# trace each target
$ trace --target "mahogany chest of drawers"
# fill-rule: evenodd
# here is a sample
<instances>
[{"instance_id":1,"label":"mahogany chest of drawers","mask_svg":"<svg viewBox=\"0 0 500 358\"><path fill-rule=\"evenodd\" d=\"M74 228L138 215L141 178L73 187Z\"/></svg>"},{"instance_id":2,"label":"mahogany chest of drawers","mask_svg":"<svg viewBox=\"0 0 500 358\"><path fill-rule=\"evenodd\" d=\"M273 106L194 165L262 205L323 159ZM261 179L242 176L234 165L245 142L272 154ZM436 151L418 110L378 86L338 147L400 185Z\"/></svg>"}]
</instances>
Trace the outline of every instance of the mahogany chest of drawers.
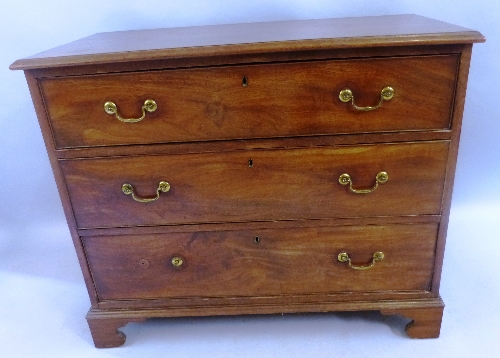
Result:
<instances>
[{"instance_id":1,"label":"mahogany chest of drawers","mask_svg":"<svg viewBox=\"0 0 500 358\"><path fill-rule=\"evenodd\" d=\"M12 69L24 69L92 304L87 319L97 348L122 345L126 339L118 329L129 322L158 317L364 310L379 310L384 314L399 314L414 320L406 329L410 337L426 338L439 336L443 304L438 292L472 43L485 41L479 32L413 15L278 22L135 31L98 34L14 63Z\"/></svg>"}]
</instances>

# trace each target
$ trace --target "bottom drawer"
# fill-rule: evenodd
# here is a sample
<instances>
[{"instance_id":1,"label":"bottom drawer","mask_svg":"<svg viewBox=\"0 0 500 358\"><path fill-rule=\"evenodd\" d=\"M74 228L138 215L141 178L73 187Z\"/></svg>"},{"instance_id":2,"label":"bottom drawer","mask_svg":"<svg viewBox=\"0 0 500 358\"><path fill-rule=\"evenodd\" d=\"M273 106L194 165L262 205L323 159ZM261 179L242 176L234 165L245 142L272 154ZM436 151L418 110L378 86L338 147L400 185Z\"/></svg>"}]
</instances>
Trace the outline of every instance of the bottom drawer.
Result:
<instances>
[{"instance_id":1,"label":"bottom drawer","mask_svg":"<svg viewBox=\"0 0 500 358\"><path fill-rule=\"evenodd\" d=\"M87 257L98 294L100 300L194 297L266 296L273 295L348 292L367 292L391 290L402 291L420 291L429 289L432 276L437 224L327 227L225 231L139 235L82 237ZM353 267L366 266L372 264L372 255L379 250L385 257L366 270L357 270L349 266L349 262L339 262L339 253L346 252L351 259Z\"/></svg>"}]
</instances>

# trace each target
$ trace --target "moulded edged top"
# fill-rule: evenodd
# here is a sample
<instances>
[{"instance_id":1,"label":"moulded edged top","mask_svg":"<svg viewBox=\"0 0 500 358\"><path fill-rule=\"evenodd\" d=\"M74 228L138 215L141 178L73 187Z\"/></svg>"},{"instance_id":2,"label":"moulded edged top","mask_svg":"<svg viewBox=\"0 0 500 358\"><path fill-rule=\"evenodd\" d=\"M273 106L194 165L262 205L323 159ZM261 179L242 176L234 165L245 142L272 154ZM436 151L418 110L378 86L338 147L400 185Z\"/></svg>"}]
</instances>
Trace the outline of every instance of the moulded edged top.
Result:
<instances>
[{"instance_id":1,"label":"moulded edged top","mask_svg":"<svg viewBox=\"0 0 500 358\"><path fill-rule=\"evenodd\" d=\"M254 53L297 51L312 49L328 49L383 46L394 45L422 45L484 42L485 38L477 31L416 15L390 15L350 18L281 21L170 28L99 33L16 61L9 68L13 70L19 70L107 63L204 56L231 55Z\"/></svg>"}]
</instances>

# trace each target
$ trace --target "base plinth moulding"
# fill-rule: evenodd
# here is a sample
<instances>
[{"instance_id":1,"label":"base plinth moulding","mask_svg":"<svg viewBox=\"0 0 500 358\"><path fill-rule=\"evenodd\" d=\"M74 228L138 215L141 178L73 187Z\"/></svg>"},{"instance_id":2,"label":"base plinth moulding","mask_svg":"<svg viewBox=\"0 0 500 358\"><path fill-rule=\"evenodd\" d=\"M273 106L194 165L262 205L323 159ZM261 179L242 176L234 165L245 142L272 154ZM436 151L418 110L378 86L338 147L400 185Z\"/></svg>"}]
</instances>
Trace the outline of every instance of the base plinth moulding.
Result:
<instances>
[{"instance_id":1,"label":"base plinth moulding","mask_svg":"<svg viewBox=\"0 0 500 358\"><path fill-rule=\"evenodd\" d=\"M406 333L411 338L435 338L439 337L444 304L440 297L434 298L410 301L348 302L313 303L282 306L283 305L234 305L234 307L216 306L194 307L174 307L166 309L103 310L99 309L91 309L86 317L91 331L95 346L99 348L108 348L121 346L125 343L126 335L118 329L131 322L142 322L149 318L158 318L198 316L213 316L245 314L270 314L289 313L359 311L379 311L384 315L399 315L413 320L406 327Z\"/></svg>"}]
</instances>

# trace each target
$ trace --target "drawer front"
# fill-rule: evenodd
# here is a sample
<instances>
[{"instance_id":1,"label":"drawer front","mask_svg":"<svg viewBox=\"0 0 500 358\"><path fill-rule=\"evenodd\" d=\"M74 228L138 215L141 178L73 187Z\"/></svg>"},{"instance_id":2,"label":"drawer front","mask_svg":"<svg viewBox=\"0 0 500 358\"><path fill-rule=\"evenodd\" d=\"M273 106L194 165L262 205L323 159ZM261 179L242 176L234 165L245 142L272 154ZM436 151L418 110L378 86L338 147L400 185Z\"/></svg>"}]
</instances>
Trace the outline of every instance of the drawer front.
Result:
<instances>
[{"instance_id":1,"label":"drawer front","mask_svg":"<svg viewBox=\"0 0 500 358\"><path fill-rule=\"evenodd\" d=\"M242 151L161 156L157 155L60 161L79 228L115 227L222 222L235 222L344 217L440 214L440 210L448 149L448 141L405 144L385 144L350 146L334 148L313 148ZM373 190L377 183L376 175L385 171L390 179L368 194L353 193L348 185L341 185L339 179L342 174L350 174L352 190ZM169 182L169 192L156 191L161 181ZM130 184L129 191L133 190L133 195L124 195L123 184ZM148 202L136 201L155 197L159 200Z\"/></svg>"},{"instance_id":2,"label":"drawer front","mask_svg":"<svg viewBox=\"0 0 500 358\"><path fill-rule=\"evenodd\" d=\"M347 292L394 291L420 291L429 289L432 275L437 224L403 225L315 228L271 229L150 235L102 236L82 238L92 274L100 300L125 299L142 299L195 296L200 297L253 296ZM385 257L366 270L356 270L349 267L348 262L339 262L338 255L343 252L348 254L353 266L369 266L372 262L373 253L379 250Z\"/></svg>"},{"instance_id":3,"label":"drawer front","mask_svg":"<svg viewBox=\"0 0 500 358\"><path fill-rule=\"evenodd\" d=\"M303 62L156 71L135 73L84 76L56 79L41 79L40 84L57 148L88 146L259 138L366 132L444 129L449 128L458 64L458 55L436 56L404 57ZM351 88L356 106L375 106L380 102L382 88L392 86L396 94L390 101L384 101L380 108L370 111L360 111L339 99L340 91ZM104 111L104 102L113 101L121 118L136 119L141 117L143 102L152 98L157 104L156 112L146 112L143 120L137 123L125 123Z\"/></svg>"}]
</instances>

